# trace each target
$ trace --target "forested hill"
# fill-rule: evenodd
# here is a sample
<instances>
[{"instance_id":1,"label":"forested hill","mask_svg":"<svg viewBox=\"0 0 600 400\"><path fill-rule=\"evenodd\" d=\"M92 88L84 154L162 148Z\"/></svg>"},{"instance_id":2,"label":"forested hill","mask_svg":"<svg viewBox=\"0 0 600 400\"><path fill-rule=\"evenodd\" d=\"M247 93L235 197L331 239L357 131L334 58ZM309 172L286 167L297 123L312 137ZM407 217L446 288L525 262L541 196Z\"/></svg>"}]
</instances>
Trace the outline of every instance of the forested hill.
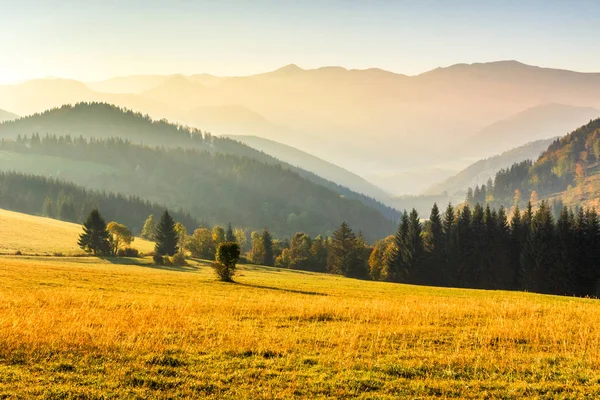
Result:
<instances>
[{"instance_id":1,"label":"forested hill","mask_svg":"<svg viewBox=\"0 0 600 400\"><path fill-rule=\"evenodd\" d=\"M140 233L147 217L153 214L157 220L165 210L165 206L148 202L137 197L89 190L77 185L52 178L9 172L0 172L0 207L6 209L34 215L41 215L70 222L81 223L89 214L92 209L99 208L108 221L117 221L126 225L136 234ZM188 214L174 209L170 211L174 219L184 225L189 232L198 227L198 222Z\"/></svg>"},{"instance_id":2,"label":"forested hill","mask_svg":"<svg viewBox=\"0 0 600 400\"><path fill-rule=\"evenodd\" d=\"M383 237L394 231L394 223L377 210L356 200L345 198L335 191L314 183L279 165L270 165L247 157L182 148L165 149L131 144L122 139L87 140L83 138L40 136L36 134L15 142L4 140L0 145L0 168L38 174L59 176L89 188L133 195L177 209L188 211L195 218L210 224L225 224L229 222L251 229L257 230L267 226L278 236L290 236L297 232L305 232L313 236L332 233L343 220L364 233L368 241Z\"/></svg>"},{"instance_id":3,"label":"forested hill","mask_svg":"<svg viewBox=\"0 0 600 400\"><path fill-rule=\"evenodd\" d=\"M487 201L493 204L504 205L512 205L516 199L518 204L522 205L531 199L535 201L566 190L574 190L581 189L589 184L598 184L588 178L600 172L600 119L596 119L581 127L569 134L553 142L537 161L516 163L511 167L498 172L492 184L470 190L467 199L468 203Z\"/></svg>"},{"instance_id":4,"label":"forested hill","mask_svg":"<svg viewBox=\"0 0 600 400\"><path fill-rule=\"evenodd\" d=\"M279 165L292 171L315 183L331 189L349 199L357 199L367 206L375 208L390 219L399 219L399 213L392 208L368 196L356 192L320 176L284 162L244 144L229 138L213 136L209 133L200 130L171 123L165 120L156 121L145 115L104 103L79 103L75 105L66 105L12 121L0 122L0 138L16 139L20 135L25 137L38 132L42 137L47 134L98 139L118 137L139 144L169 148L177 147L199 149L214 153L222 153L248 157L272 165Z\"/></svg>"}]
</instances>

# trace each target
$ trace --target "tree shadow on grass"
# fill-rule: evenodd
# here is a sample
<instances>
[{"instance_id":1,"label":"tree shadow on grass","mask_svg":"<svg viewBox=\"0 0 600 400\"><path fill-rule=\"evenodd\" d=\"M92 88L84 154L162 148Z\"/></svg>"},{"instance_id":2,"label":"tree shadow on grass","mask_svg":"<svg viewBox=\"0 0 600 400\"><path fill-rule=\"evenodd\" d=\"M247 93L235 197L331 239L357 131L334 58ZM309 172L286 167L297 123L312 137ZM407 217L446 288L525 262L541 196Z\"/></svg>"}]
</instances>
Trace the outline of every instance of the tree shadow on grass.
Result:
<instances>
[{"instance_id":1,"label":"tree shadow on grass","mask_svg":"<svg viewBox=\"0 0 600 400\"><path fill-rule=\"evenodd\" d=\"M196 265L174 266L162 265L158 265L154 264L143 258L135 258L113 257L103 257L102 259L112 264L119 265L129 265L161 270L167 271L178 272L195 272L199 270L200 266Z\"/></svg>"},{"instance_id":2,"label":"tree shadow on grass","mask_svg":"<svg viewBox=\"0 0 600 400\"><path fill-rule=\"evenodd\" d=\"M246 283L242 283L234 281L233 284L246 287L262 289L269 290L285 292L299 294L317 296L328 296L328 294L311 291L305 291L301 290L289 289L260 285Z\"/></svg>"}]
</instances>

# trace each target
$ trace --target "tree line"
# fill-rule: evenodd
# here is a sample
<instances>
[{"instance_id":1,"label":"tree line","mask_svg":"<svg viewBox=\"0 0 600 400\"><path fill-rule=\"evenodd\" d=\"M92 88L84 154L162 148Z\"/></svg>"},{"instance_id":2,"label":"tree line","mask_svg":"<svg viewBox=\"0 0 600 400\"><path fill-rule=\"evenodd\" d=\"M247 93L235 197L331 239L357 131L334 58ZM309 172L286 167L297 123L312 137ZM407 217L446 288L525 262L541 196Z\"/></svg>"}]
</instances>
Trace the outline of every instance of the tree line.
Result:
<instances>
[{"instance_id":1,"label":"tree line","mask_svg":"<svg viewBox=\"0 0 600 400\"><path fill-rule=\"evenodd\" d=\"M370 273L374 279L418 284L489 289L527 290L533 292L564 295L595 296L599 294L597 284L600 277L600 222L595 210L571 209L563 207L557 219L553 217L551 207L543 200L536 209L529 202L522 213L516 205L509 219L503 206L497 209L477 204L473 207L466 205L458 211L450 204L442 215L435 203L427 221L422 224L415 209L410 214L404 213L396 234L376 243L369 259Z\"/></svg>"},{"instance_id":2,"label":"tree line","mask_svg":"<svg viewBox=\"0 0 600 400\"><path fill-rule=\"evenodd\" d=\"M136 234L140 234L145 219L151 214L158 217L164 211L165 206L143 200L138 197L91 190L56 179L24 174L13 172L0 171L0 207L10 210L35 215L40 215L69 222L80 223L84 221L93 209L101 209L109 220L118 221L127 226ZM184 211L179 211L172 214L179 222L189 229L198 226L199 222Z\"/></svg>"}]
</instances>

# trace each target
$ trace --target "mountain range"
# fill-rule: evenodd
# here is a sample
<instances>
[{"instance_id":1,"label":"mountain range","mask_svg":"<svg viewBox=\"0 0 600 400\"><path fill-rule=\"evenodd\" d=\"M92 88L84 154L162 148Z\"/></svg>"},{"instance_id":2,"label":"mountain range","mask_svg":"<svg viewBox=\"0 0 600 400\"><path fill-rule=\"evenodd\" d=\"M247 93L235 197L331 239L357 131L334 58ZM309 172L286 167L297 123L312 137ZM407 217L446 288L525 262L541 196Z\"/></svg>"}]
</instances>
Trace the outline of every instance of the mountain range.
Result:
<instances>
[{"instance_id":1,"label":"mountain range","mask_svg":"<svg viewBox=\"0 0 600 400\"><path fill-rule=\"evenodd\" d=\"M571 128L550 123L536 125L528 115L558 115L571 126L583 125L600 107L600 74L578 72L530 66L512 60L490 63L459 64L411 76L376 69L350 70L340 67L326 67L308 70L292 65L267 73L240 77L218 77L210 75L128 76L97 82L85 83L63 79L45 79L0 87L0 107L23 115L81 101L107 102L148 114L155 119L167 119L224 135L238 134L262 137L291 146L365 177L392 194L418 193L435 182L450 176L478 159L536 140L553 137ZM419 176L412 181L408 176Z\"/></svg>"}]
</instances>

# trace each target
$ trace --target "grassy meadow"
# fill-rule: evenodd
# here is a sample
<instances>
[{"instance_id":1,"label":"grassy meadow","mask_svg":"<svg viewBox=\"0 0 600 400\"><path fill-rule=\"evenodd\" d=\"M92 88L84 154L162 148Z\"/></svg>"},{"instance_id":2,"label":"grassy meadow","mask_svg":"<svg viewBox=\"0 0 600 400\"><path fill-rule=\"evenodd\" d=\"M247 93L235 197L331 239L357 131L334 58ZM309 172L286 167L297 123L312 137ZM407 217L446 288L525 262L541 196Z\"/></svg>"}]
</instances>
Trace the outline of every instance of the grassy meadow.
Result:
<instances>
[{"instance_id":1,"label":"grassy meadow","mask_svg":"<svg viewBox=\"0 0 600 400\"><path fill-rule=\"evenodd\" d=\"M52 219L29 215L0 209L0 254L13 254L18 251L23 254L50 255L60 253L66 255L80 255L86 253L76 245L83 226ZM155 244L137 237L131 245L142 253L151 253Z\"/></svg>"},{"instance_id":2,"label":"grassy meadow","mask_svg":"<svg viewBox=\"0 0 600 400\"><path fill-rule=\"evenodd\" d=\"M182 268L153 266L150 259L101 259L89 257L7 256L0 256L0 398L9 398L313 398L545 398L597 398L600 394L600 302L592 300L509 292L431 288L357 280L300 271L241 265L234 284L219 283L207 262L195 261ZM67 248L72 236L52 235L54 241L64 237L64 244L27 240L33 229L13 226L20 236L3 233L0 242L22 239L15 247L43 245Z\"/></svg>"}]
</instances>

